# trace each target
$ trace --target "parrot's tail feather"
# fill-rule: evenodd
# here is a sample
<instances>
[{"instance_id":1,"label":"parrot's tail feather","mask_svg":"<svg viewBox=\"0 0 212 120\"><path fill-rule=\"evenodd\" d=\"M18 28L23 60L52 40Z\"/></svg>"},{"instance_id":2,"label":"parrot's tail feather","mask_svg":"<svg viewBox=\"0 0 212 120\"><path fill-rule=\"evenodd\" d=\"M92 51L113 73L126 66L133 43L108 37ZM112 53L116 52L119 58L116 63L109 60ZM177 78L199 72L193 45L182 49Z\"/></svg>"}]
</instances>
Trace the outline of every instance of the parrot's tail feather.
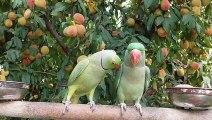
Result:
<instances>
[{"instance_id":1,"label":"parrot's tail feather","mask_svg":"<svg viewBox=\"0 0 212 120\"><path fill-rule=\"evenodd\" d=\"M62 103L64 103L64 105L67 100L68 90L67 90L63 99Z\"/></svg>"}]
</instances>

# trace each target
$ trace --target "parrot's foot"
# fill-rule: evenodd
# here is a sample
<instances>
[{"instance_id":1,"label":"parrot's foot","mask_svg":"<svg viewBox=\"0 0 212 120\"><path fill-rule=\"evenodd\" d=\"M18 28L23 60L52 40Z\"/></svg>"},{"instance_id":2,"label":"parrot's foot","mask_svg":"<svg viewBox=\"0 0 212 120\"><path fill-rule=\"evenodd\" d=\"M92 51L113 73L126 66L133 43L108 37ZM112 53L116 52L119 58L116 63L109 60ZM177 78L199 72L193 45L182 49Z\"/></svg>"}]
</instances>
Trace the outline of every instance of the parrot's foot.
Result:
<instances>
[{"instance_id":1,"label":"parrot's foot","mask_svg":"<svg viewBox=\"0 0 212 120\"><path fill-rule=\"evenodd\" d=\"M137 111L139 111L139 112L142 117L143 111L142 110L142 106L138 103L137 103L133 106L135 106Z\"/></svg>"},{"instance_id":2,"label":"parrot's foot","mask_svg":"<svg viewBox=\"0 0 212 120\"><path fill-rule=\"evenodd\" d=\"M69 101L68 99L65 103L65 107L63 112L62 115L66 114L64 113L67 112L68 112L69 107L71 103L70 99Z\"/></svg>"},{"instance_id":3,"label":"parrot's foot","mask_svg":"<svg viewBox=\"0 0 212 120\"><path fill-rule=\"evenodd\" d=\"M92 111L92 113L95 109L95 102L94 101L90 101L89 104L90 104L90 108Z\"/></svg>"},{"instance_id":4,"label":"parrot's foot","mask_svg":"<svg viewBox=\"0 0 212 120\"><path fill-rule=\"evenodd\" d=\"M123 111L126 111L126 104L125 103L121 103L119 104L121 108L121 115L123 115Z\"/></svg>"}]
</instances>

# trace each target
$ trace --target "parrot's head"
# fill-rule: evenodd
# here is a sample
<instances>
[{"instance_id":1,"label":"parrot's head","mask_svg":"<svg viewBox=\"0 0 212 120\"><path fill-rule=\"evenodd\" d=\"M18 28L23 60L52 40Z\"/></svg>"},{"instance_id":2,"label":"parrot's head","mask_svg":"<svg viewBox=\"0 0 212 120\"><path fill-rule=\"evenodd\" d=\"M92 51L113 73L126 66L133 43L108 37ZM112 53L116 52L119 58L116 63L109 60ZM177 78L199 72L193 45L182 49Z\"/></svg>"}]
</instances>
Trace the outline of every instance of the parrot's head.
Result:
<instances>
[{"instance_id":1,"label":"parrot's head","mask_svg":"<svg viewBox=\"0 0 212 120\"><path fill-rule=\"evenodd\" d=\"M120 58L116 53L114 50L104 50L104 54L103 52L102 56L101 60L102 58L101 63L103 68L104 66L104 69L113 69L118 70L119 69L121 64L122 64L122 62Z\"/></svg>"},{"instance_id":2,"label":"parrot's head","mask_svg":"<svg viewBox=\"0 0 212 120\"><path fill-rule=\"evenodd\" d=\"M139 63L142 58L144 58L145 61L145 46L144 48L143 44L139 43L130 43L127 48L127 49L126 53L128 57L129 57L132 64L135 65Z\"/></svg>"}]
</instances>

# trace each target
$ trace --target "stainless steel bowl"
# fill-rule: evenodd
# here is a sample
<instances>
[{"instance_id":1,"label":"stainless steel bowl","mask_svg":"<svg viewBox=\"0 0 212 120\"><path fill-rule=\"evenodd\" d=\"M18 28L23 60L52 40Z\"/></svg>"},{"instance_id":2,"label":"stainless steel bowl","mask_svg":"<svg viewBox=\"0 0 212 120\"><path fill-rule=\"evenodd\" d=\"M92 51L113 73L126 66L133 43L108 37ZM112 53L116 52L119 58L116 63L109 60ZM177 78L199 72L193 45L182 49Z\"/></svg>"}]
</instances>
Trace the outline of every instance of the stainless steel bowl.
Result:
<instances>
[{"instance_id":1,"label":"stainless steel bowl","mask_svg":"<svg viewBox=\"0 0 212 120\"><path fill-rule=\"evenodd\" d=\"M24 98L27 93L29 88L29 84L23 83L23 82L7 81L0 81L0 100L20 100Z\"/></svg>"},{"instance_id":2,"label":"stainless steel bowl","mask_svg":"<svg viewBox=\"0 0 212 120\"><path fill-rule=\"evenodd\" d=\"M186 109L212 109L212 89L196 88L195 87L191 88L190 87L188 88L173 87L171 88L167 88L167 91L169 95L169 97L174 105L179 106L177 107L182 107Z\"/></svg>"}]
</instances>

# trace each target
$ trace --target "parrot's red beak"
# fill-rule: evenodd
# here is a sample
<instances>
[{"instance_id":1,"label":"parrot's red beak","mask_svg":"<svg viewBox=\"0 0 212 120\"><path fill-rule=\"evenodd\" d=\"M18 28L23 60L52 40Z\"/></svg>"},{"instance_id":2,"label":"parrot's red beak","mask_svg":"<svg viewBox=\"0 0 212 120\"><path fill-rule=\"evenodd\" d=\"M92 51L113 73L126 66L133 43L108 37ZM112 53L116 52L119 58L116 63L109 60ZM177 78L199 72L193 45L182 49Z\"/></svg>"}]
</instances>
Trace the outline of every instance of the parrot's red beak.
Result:
<instances>
[{"instance_id":1,"label":"parrot's red beak","mask_svg":"<svg viewBox=\"0 0 212 120\"><path fill-rule=\"evenodd\" d=\"M117 64L114 68L114 70L119 70L120 68L119 64L118 66Z\"/></svg>"},{"instance_id":2,"label":"parrot's red beak","mask_svg":"<svg viewBox=\"0 0 212 120\"><path fill-rule=\"evenodd\" d=\"M139 50L135 49L134 49L130 52L130 56L132 64L134 65L138 64L139 60L141 56L141 52Z\"/></svg>"}]
</instances>

